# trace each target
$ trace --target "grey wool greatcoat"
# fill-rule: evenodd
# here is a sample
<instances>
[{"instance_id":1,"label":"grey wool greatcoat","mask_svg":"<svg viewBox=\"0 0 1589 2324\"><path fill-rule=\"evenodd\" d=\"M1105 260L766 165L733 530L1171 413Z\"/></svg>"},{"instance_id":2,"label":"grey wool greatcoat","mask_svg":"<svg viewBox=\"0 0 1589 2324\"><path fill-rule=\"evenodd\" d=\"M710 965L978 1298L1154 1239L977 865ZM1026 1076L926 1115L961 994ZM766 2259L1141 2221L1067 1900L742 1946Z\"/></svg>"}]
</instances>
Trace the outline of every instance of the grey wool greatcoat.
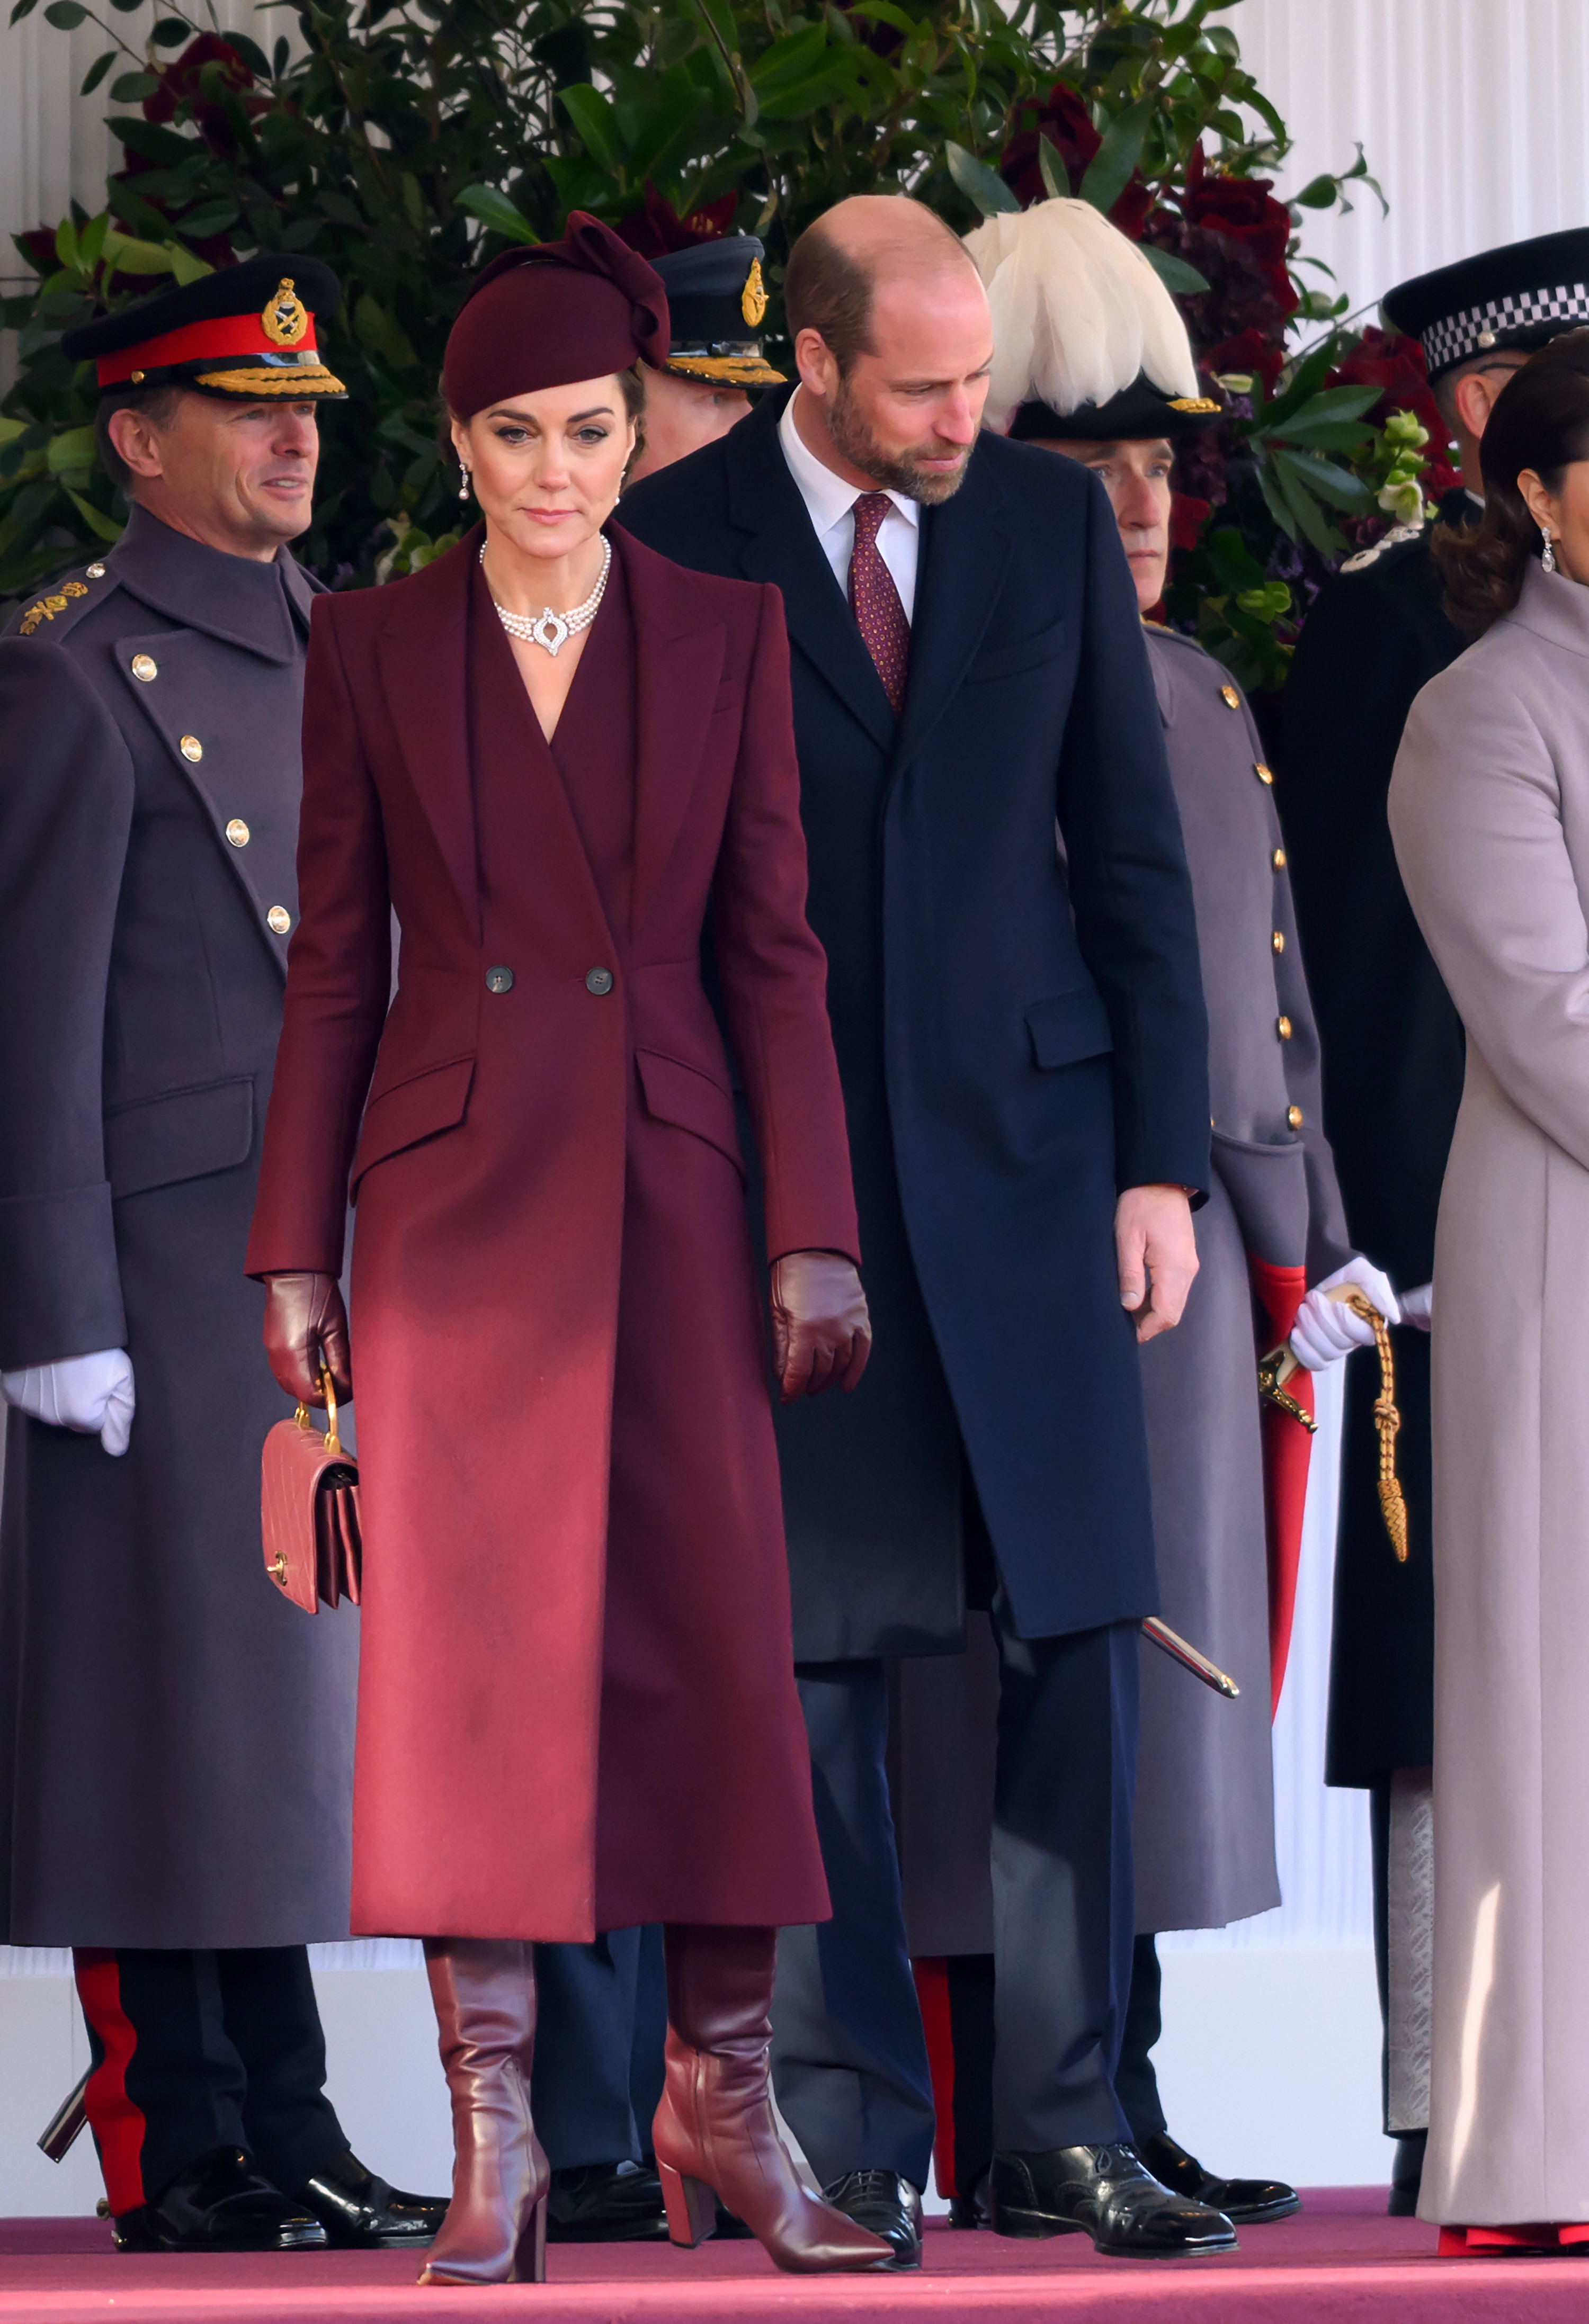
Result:
<instances>
[{"instance_id":1,"label":"grey wool greatcoat","mask_svg":"<svg viewBox=\"0 0 1589 2324\"><path fill-rule=\"evenodd\" d=\"M1255 1366L1258 1346L1249 1257L1318 1279L1352 1257L1329 1148L1320 1128L1318 1045L1297 942L1280 826L1258 731L1224 668L1193 641L1149 624L1148 649L1192 881L1208 1024L1214 1168L1209 1201L1196 1218L1200 1268L1181 1324L1141 1350L1162 1618L1238 1680L1239 1700L1219 1699L1144 1640L1134 1837L1137 1929L1146 1932L1221 1926L1280 1904L1274 1849L1266 1523ZM905 1728L901 1842L912 1951L919 1955L992 1950L987 1853L997 1676L992 1651L978 1633L962 1663L906 1663L898 1674Z\"/></svg>"},{"instance_id":2,"label":"grey wool greatcoat","mask_svg":"<svg viewBox=\"0 0 1589 2324\"><path fill-rule=\"evenodd\" d=\"M137 1399L128 1453L10 1413L0 1545L0 1938L20 1945L274 1947L346 1934L356 1615L302 1615L263 1574L259 1514L260 1445L286 1407L260 1347L262 1291L242 1273L296 902L300 713L310 583L287 553L263 564L208 549L136 511L117 547L23 606L0 646L0 1367L10 1370L121 1345L131 1353Z\"/></svg>"},{"instance_id":3,"label":"grey wool greatcoat","mask_svg":"<svg viewBox=\"0 0 1589 2324\"><path fill-rule=\"evenodd\" d=\"M1417 696L1389 792L1391 831L1408 896L1467 1034L1466 1078L1440 1202L1433 1282L1434 1542L1436 1602L1434 1978L1430 2118L1419 2216L1454 2225L1589 2222L1589 1877L1584 1843L1589 1822L1589 1380L1583 1352L1589 1272L1589 589L1530 566L1520 605Z\"/></svg>"}]
</instances>

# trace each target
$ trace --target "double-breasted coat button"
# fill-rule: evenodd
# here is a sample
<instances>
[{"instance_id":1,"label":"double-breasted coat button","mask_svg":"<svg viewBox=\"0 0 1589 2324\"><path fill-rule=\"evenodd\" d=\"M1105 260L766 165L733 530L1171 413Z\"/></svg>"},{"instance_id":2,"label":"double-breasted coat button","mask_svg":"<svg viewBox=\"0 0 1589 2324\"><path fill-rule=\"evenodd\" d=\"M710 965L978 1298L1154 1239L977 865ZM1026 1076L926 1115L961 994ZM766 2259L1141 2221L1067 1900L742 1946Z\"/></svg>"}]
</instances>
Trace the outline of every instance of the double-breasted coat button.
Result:
<instances>
[{"instance_id":1,"label":"double-breasted coat button","mask_svg":"<svg viewBox=\"0 0 1589 2324\"><path fill-rule=\"evenodd\" d=\"M1271 861L1272 868L1277 872L1284 870L1287 864L1287 856L1283 847L1277 847L1272 851Z\"/></svg>"},{"instance_id":2,"label":"double-breasted coat button","mask_svg":"<svg viewBox=\"0 0 1589 2324\"><path fill-rule=\"evenodd\" d=\"M243 819L235 817L227 822L225 827L225 835L228 842L236 848L241 849L248 844L251 837L250 828Z\"/></svg>"},{"instance_id":3,"label":"double-breasted coat button","mask_svg":"<svg viewBox=\"0 0 1589 2324\"><path fill-rule=\"evenodd\" d=\"M1293 1027L1289 1016L1282 1013L1277 1019L1277 1036L1283 1041L1288 1041L1292 1038Z\"/></svg>"},{"instance_id":4,"label":"double-breasted coat button","mask_svg":"<svg viewBox=\"0 0 1589 2324\"><path fill-rule=\"evenodd\" d=\"M1287 1109L1287 1122L1291 1130L1298 1130L1303 1126L1304 1117L1302 1110L1298 1105L1293 1104Z\"/></svg>"},{"instance_id":5,"label":"double-breasted coat button","mask_svg":"<svg viewBox=\"0 0 1589 2324\"><path fill-rule=\"evenodd\" d=\"M1271 950L1277 956L1284 952L1286 941L1283 932L1277 930L1271 934Z\"/></svg>"},{"instance_id":6,"label":"double-breasted coat button","mask_svg":"<svg viewBox=\"0 0 1589 2324\"><path fill-rule=\"evenodd\" d=\"M152 682L158 675L158 666L153 658L141 652L133 658L130 666L133 676L142 682L148 683Z\"/></svg>"},{"instance_id":7,"label":"double-breasted coat button","mask_svg":"<svg viewBox=\"0 0 1589 2324\"><path fill-rule=\"evenodd\" d=\"M1253 771L1261 781L1267 786L1272 786L1274 779L1272 771L1265 763L1255 761L1253 765Z\"/></svg>"},{"instance_id":8,"label":"double-breasted coat button","mask_svg":"<svg viewBox=\"0 0 1589 2324\"><path fill-rule=\"evenodd\" d=\"M288 908L277 904L269 908L266 914L267 925L275 935L282 936L288 933L291 925L291 916Z\"/></svg>"},{"instance_id":9,"label":"double-breasted coat button","mask_svg":"<svg viewBox=\"0 0 1589 2324\"><path fill-rule=\"evenodd\" d=\"M488 969L485 978L486 989L493 993L505 993L513 988L514 981L513 970L505 965L494 965Z\"/></svg>"},{"instance_id":10,"label":"double-breasted coat button","mask_svg":"<svg viewBox=\"0 0 1589 2324\"><path fill-rule=\"evenodd\" d=\"M187 733L180 738L179 748L184 758L190 762L196 763L203 759L203 746L198 737Z\"/></svg>"},{"instance_id":11,"label":"double-breasted coat button","mask_svg":"<svg viewBox=\"0 0 1589 2324\"><path fill-rule=\"evenodd\" d=\"M1221 696L1228 707L1233 711L1240 707L1240 697L1236 689L1228 683L1221 687Z\"/></svg>"},{"instance_id":12,"label":"double-breasted coat button","mask_svg":"<svg viewBox=\"0 0 1589 2324\"><path fill-rule=\"evenodd\" d=\"M614 979L612 971L603 967L596 967L587 972L585 981L587 991L595 996L605 996L614 989Z\"/></svg>"}]
</instances>

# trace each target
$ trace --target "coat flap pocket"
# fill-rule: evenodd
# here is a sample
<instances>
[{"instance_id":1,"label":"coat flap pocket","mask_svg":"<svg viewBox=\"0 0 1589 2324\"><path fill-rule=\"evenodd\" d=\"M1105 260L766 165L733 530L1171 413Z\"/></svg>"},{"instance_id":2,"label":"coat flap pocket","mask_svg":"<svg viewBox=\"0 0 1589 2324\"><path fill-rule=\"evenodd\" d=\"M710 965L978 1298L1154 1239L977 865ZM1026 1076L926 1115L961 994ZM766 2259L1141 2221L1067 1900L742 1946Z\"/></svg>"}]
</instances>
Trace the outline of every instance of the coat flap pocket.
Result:
<instances>
[{"instance_id":1,"label":"coat flap pocket","mask_svg":"<svg viewBox=\"0 0 1589 2324\"><path fill-rule=\"evenodd\" d=\"M727 1090L704 1072L659 1053L636 1049L636 1062L648 1112L654 1118L690 1131L722 1151L744 1175L744 1168L733 1100Z\"/></svg>"},{"instance_id":2,"label":"coat flap pocket","mask_svg":"<svg viewBox=\"0 0 1589 2324\"><path fill-rule=\"evenodd\" d=\"M105 1135L107 1174L114 1196L117 1199L236 1167L247 1161L253 1146L254 1105L253 1079L247 1077L173 1093L121 1107L106 1116Z\"/></svg>"},{"instance_id":3,"label":"coat flap pocket","mask_svg":"<svg viewBox=\"0 0 1589 2324\"><path fill-rule=\"evenodd\" d=\"M1113 1044L1107 1012L1096 987L1089 985L1030 1004L1024 1011L1037 1065L1046 1069L1059 1068L1113 1050Z\"/></svg>"},{"instance_id":4,"label":"coat flap pocket","mask_svg":"<svg viewBox=\"0 0 1589 2324\"><path fill-rule=\"evenodd\" d=\"M370 1167L399 1151L458 1124L464 1118L476 1063L471 1054L417 1073L369 1099L350 1175L350 1193Z\"/></svg>"},{"instance_id":5,"label":"coat flap pocket","mask_svg":"<svg viewBox=\"0 0 1589 2324\"><path fill-rule=\"evenodd\" d=\"M1005 679L1027 669L1045 665L1058 652L1067 627L1063 616L1040 629L1017 640L1002 641L994 650L984 651L972 665L967 673L967 684Z\"/></svg>"},{"instance_id":6,"label":"coat flap pocket","mask_svg":"<svg viewBox=\"0 0 1589 2324\"><path fill-rule=\"evenodd\" d=\"M1306 1148L1301 1139L1284 1144L1240 1139L1216 1128L1212 1134L1214 1168L1229 1195L1247 1251L1270 1266L1295 1267L1304 1262L1307 1248L1309 1212Z\"/></svg>"}]
</instances>

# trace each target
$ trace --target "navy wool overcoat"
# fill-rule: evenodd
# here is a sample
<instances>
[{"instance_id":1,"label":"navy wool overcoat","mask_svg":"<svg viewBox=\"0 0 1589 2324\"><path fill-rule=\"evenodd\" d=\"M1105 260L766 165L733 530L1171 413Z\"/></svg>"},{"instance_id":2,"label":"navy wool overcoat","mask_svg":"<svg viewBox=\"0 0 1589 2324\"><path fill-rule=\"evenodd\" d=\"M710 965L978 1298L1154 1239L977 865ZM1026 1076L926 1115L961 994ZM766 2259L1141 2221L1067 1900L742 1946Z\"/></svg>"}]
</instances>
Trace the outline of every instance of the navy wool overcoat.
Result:
<instances>
[{"instance_id":1,"label":"navy wool overcoat","mask_svg":"<svg viewBox=\"0 0 1589 2324\"><path fill-rule=\"evenodd\" d=\"M829 958L828 1001L847 1112L875 1355L861 1390L779 1416L797 1655L808 1661L957 1649L964 1638L967 1534L980 1511L1021 1634L1055 1636L1153 1611L1156 1591L1147 1459L1135 1338L1119 1301L1112 1226L1117 1189L1150 1182L1208 1185L1207 1045L1192 899L1159 715L1128 570L1103 488L1076 465L985 436L956 494L923 514L907 696L897 722L784 460L776 393L729 435L626 494L620 521L655 549L697 569L776 583L788 613L812 924ZM1054 840L1058 822L1068 862L1068 895Z\"/></svg>"}]
</instances>

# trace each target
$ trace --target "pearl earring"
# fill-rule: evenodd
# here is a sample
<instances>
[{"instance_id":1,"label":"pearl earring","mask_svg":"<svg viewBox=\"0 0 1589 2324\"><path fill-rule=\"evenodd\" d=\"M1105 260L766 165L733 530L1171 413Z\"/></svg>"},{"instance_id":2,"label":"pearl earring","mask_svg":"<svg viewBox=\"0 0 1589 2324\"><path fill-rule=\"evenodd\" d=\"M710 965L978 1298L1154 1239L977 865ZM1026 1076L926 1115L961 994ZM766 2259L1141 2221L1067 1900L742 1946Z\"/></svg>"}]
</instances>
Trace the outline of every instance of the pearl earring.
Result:
<instances>
[{"instance_id":1,"label":"pearl earring","mask_svg":"<svg viewBox=\"0 0 1589 2324\"><path fill-rule=\"evenodd\" d=\"M458 495L459 502L467 502L470 494L470 472L467 466L460 462L461 475Z\"/></svg>"},{"instance_id":2,"label":"pearl earring","mask_svg":"<svg viewBox=\"0 0 1589 2324\"><path fill-rule=\"evenodd\" d=\"M1553 574L1557 570L1551 533L1547 527L1541 526L1543 544L1541 558L1541 565L1544 572Z\"/></svg>"}]
</instances>

